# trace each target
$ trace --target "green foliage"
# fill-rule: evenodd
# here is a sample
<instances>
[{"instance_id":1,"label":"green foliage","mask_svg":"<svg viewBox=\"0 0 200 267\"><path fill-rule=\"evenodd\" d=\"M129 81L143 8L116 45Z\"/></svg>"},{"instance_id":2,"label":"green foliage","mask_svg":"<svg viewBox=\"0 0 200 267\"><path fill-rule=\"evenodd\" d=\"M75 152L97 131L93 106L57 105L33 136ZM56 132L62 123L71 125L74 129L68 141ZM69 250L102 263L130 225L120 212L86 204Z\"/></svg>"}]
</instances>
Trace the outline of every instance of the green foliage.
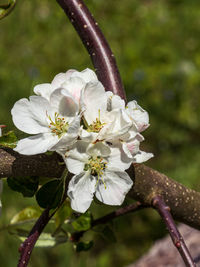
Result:
<instances>
[{"instance_id":1,"label":"green foliage","mask_svg":"<svg viewBox=\"0 0 200 267\"><path fill-rule=\"evenodd\" d=\"M93 245L93 241L90 241L86 242L80 242L75 245L76 252L87 251L91 249Z\"/></svg>"},{"instance_id":2,"label":"green foliage","mask_svg":"<svg viewBox=\"0 0 200 267\"><path fill-rule=\"evenodd\" d=\"M15 7L16 1L17 0L10 0L8 1L4 1L2 4L0 1L0 19L2 19L8 15L13 9Z\"/></svg>"},{"instance_id":3,"label":"green foliage","mask_svg":"<svg viewBox=\"0 0 200 267\"><path fill-rule=\"evenodd\" d=\"M151 126L144 134L146 140L142 146L144 150L153 152L156 156L148 164L187 185L200 190L199 175L200 146L199 141L200 124L199 120L200 78L199 72L200 64L200 2L196 0L158 0L150 1L128 0L121 1L89 0L86 2L103 31L117 59L118 64L129 100L136 99L140 105L149 112ZM50 82L57 73L65 71L70 68L81 70L87 67L92 67L90 59L87 53L65 15L55 1L39 0L32 1L20 1L13 12L4 20L0 21L0 60L1 64L0 73L0 123L5 124L13 130L13 124L11 120L10 110L15 102L23 97L27 97L32 94L34 85L39 83ZM118 242L110 244L98 236L93 248L85 255L74 255L71 245L60 246L49 251L43 250L34 251L30 265L41 267L54 265L55 267L74 266L81 267L126 266L142 255L153 243L157 239L166 233L156 213L147 210L138 214L128 215L115 221L114 230ZM9 218L31 200L27 198L25 203L18 193L8 191L4 185L2 221ZM16 247L20 244L5 234L1 233L0 251L10 251L13 256L8 258L6 253L2 253L1 258L2 266L12 267L17 265L18 253ZM112 210L108 207L97 205L93 203L92 212L96 218ZM65 229L71 225L62 223L63 219L59 218L61 224ZM94 238L92 233L88 233L90 240ZM22 133L16 132L20 138Z\"/></svg>"},{"instance_id":4,"label":"green foliage","mask_svg":"<svg viewBox=\"0 0 200 267\"><path fill-rule=\"evenodd\" d=\"M38 188L39 182L39 177L35 176L29 176L31 177L26 176L28 177L11 177L7 178L7 180L8 186L13 190L22 193L23 196L26 197L33 197L36 192Z\"/></svg>"},{"instance_id":5,"label":"green foliage","mask_svg":"<svg viewBox=\"0 0 200 267\"><path fill-rule=\"evenodd\" d=\"M10 223L13 225L19 223L26 222L26 221L34 219L34 220L38 218L41 214L41 209L39 207L35 206L29 206L19 212L11 219Z\"/></svg>"},{"instance_id":6,"label":"green foliage","mask_svg":"<svg viewBox=\"0 0 200 267\"><path fill-rule=\"evenodd\" d=\"M86 212L79 217L74 222L73 220L72 225L74 229L74 230L79 231L86 231L91 228L92 217L91 212L88 211Z\"/></svg>"},{"instance_id":7,"label":"green foliage","mask_svg":"<svg viewBox=\"0 0 200 267\"><path fill-rule=\"evenodd\" d=\"M54 208L56 208L59 204L62 198L63 192L63 182L59 179L55 179L48 182L41 187L36 194L36 198L37 202L40 207L45 208L49 207L53 209Z\"/></svg>"},{"instance_id":8,"label":"green foliage","mask_svg":"<svg viewBox=\"0 0 200 267\"><path fill-rule=\"evenodd\" d=\"M17 139L16 135L15 135L14 131L10 131L6 133L1 136L0 137L0 146L8 147L10 148L14 148L16 147Z\"/></svg>"}]
</instances>

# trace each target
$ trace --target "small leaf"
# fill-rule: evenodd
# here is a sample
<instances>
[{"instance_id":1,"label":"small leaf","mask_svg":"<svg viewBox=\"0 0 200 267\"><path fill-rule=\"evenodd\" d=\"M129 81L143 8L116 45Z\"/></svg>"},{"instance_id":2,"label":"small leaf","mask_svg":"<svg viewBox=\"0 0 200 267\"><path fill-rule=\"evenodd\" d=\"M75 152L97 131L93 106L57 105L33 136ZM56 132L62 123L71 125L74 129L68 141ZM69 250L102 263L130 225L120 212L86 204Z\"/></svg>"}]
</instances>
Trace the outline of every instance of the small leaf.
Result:
<instances>
[{"instance_id":1,"label":"small leaf","mask_svg":"<svg viewBox=\"0 0 200 267\"><path fill-rule=\"evenodd\" d=\"M64 222L66 219L70 218L71 214L72 216L72 211L69 201L66 200L63 204L54 215L56 228L60 227Z\"/></svg>"},{"instance_id":2,"label":"small leaf","mask_svg":"<svg viewBox=\"0 0 200 267\"><path fill-rule=\"evenodd\" d=\"M16 4L16 0L9 0L11 1L6 1L6 3L1 3L0 6L0 19L4 18L5 17L12 11Z\"/></svg>"},{"instance_id":3,"label":"small leaf","mask_svg":"<svg viewBox=\"0 0 200 267\"><path fill-rule=\"evenodd\" d=\"M52 208L52 209L57 207L59 204L62 198L63 192L63 182L59 179L55 179L48 182L42 186L39 190L36 195L36 199L39 206L43 208L47 208L48 207Z\"/></svg>"},{"instance_id":4,"label":"small leaf","mask_svg":"<svg viewBox=\"0 0 200 267\"><path fill-rule=\"evenodd\" d=\"M91 228L92 217L90 212L89 211L83 214L74 221L73 221L72 225L75 230L78 231L85 231Z\"/></svg>"},{"instance_id":5,"label":"small leaf","mask_svg":"<svg viewBox=\"0 0 200 267\"><path fill-rule=\"evenodd\" d=\"M37 191L39 182L39 178L36 176L28 176L26 177L11 177L7 178L7 183L10 188L15 191L22 193L24 197L30 197L34 196L35 192Z\"/></svg>"},{"instance_id":6,"label":"small leaf","mask_svg":"<svg viewBox=\"0 0 200 267\"><path fill-rule=\"evenodd\" d=\"M39 207L35 206L30 206L28 207L27 207L18 213L12 218L10 223L13 224L24 221L32 219L36 219L41 215L41 211Z\"/></svg>"},{"instance_id":7,"label":"small leaf","mask_svg":"<svg viewBox=\"0 0 200 267\"><path fill-rule=\"evenodd\" d=\"M92 248L93 244L93 241L90 241L86 242L80 242L75 245L76 252L87 251Z\"/></svg>"},{"instance_id":8,"label":"small leaf","mask_svg":"<svg viewBox=\"0 0 200 267\"><path fill-rule=\"evenodd\" d=\"M15 131L10 131L4 134L0 137L0 146L2 146L11 148L15 148L17 143L17 138L14 132Z\"/></svg>"},{"instance_id":9,"label":"small leaf","mask_svg":"<svg viewBox=\"0 0 200 267\"><path fill-rule=\"evenodd\" d=\"M59 244L64 243L68 241L68 237L67 236L63 234L64 235L59 235L54 237L50 234L52 233L46 233L42 232L40 236L35 245L35 247L53 247ZM25 241L29 233L29 231L24 229L16 228L17 229L12 229L9 233L16 236L23 242Z\"/></svg>"}]
</instances>

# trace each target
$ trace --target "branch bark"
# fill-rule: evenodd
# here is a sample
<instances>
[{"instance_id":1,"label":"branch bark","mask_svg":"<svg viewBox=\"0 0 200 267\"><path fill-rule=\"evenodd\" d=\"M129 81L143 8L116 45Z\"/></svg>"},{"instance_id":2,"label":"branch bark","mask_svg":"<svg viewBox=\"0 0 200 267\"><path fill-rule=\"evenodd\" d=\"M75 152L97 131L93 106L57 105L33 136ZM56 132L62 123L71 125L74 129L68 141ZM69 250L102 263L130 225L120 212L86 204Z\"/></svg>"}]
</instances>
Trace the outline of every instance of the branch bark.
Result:
<instances>
[{"instance_id":1,"label":"branch bark","mask_svg":"<svg viewBox=\"0 0 200 267\"><path fill-rule=\"evenodd\" d=\"M129 175L133 178L134 184L128 196L140 202L144 205L151 206L153 197L158 195L162 196L166 204L170 207L173 217L177 220L200 230L200 193L190 189L175 181L163 174L143 164L134 164L132 168L129 169ZM0 149L0 178L5 177L37 175L49 177L61 177L63 171L65 167L60 156L55 153L51 155L39 154L41 155L29 156L21 155L9 148L3 149Z\"/></svg>"}]
</instances>

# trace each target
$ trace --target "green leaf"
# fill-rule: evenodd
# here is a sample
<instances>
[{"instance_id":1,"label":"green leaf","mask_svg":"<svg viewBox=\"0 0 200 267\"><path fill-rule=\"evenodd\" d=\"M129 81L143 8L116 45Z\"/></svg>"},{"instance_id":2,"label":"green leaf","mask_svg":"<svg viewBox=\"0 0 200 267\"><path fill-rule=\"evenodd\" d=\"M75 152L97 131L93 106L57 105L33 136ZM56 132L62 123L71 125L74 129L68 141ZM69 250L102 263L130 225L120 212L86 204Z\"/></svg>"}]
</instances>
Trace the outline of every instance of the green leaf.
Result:
<instances>
[{"instance_id":1,"label":"green leaf","mask_svg":"<svg viewBox=\"0 0 200 267\"><path fill-rule=\"evenodd\" d=\"M35 192L37 191L39 182L39 178L36 176L28 176L26 177L11 177L7 178L7 183L10 188L15 191L22 193L24 197L30 197L34 196Z\"/></svg>"},{"instance_id":2,"label":"green leaf","mask_svg":"<svg viewBox=\"0 0 200 267\"><path fill-rule=\"evenodd\" d=\"M89 241L87 242L79 242L79 243L75 245L76 252L87 251L92 248L93 244L93 241Z\"/></svg>"},{"instance_id":3,"label":"green leaf","mask_svg":"<svg viewBox=\"0 0 200 267\"><path fill-rule=\"evenodd\" d=\"M70 202L66 200L58 210L55 214L54 216L56 228L60 227L64 222L65 220L69 219L72 214L72 208L71 210Z\"/></svg>"},{"instance_id":4,"label":"green leaf","mask_svg":"<svg viewBox=\"0 0 200 267\"><path fill-rule=\"evenodd\" d=\"M36 195L36 199L39 206L43 208L47 208L48 207L52 208L52 209L57 207L59 204L62 198L63 192L63 181L60 179L55 179L48 182L42 186L39 190Z\"/></svg>"},{"instance_id":5,"label":"green leaf","mask_svg":"<svg viewBox=\"0 0 200 267\"><path fill-rule=\"evenodd\" d=\"M35 247L53 247L59 244L64 243L68 241L68 237L65 235L52 236L51 233L46 233L42 232L40 236L35 245ZM19 229L21 228L15 228L17 229L12 229L8 232L11 234L16 236L23 242L25 241L29 233L29 230Z\"/></svg>"},{"instance_id":6,"label":"green leaf","mask_svg":"<svg viewBox=\"0 0 200 267\"><path fill-rule=\"evenodd\" d=\"M78 231L85 231L91 228L92 216L90 212L89 211L83 214L74 221L73 221L72 225L75 230Z\"/></svg>"},{"instance_id":7,"label":"green leaf","mask_svg":"<svg viewBox=\"0 0 200 267\"><path fill-rule=\"evenodd\" d=\"M27 221L25 220L37 219L41 214L41 209L39 207L35 206L31 206L27 207L18 213L12 218L10 223L13 224L20 222Z\"/></svg>"},{"instance_id":8,"label":"green leaf","mask_svg":"<svg viewBox=\"0 0 200 267\"><path fill-rule=\"evenodd\" d=\"M0 146L2 146L11 148L15 148L17 143L17 138L14 132L15 131L10 131L4 134L0 137Z\"/></svg>"},{"instance_id":9,"label":"green leaf","mask_svg":"<svg viewBox=\"0 0 200 267\"><path fill-rule=\"evenodd\" d=\"M0 3L0 19L4 18L5 17L12 11L16 4L16 0L12 0L8 1L5 2L4 0L5 3Z\"/></svg>"}]
</instances>

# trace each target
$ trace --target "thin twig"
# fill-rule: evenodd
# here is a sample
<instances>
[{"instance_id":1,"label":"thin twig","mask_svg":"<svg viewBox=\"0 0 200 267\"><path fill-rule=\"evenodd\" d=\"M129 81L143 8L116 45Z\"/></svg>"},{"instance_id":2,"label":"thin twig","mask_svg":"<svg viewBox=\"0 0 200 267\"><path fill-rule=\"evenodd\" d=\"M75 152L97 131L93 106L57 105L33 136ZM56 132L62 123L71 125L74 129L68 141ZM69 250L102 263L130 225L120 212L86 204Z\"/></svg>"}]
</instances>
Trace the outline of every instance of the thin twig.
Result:
<instances>
[{"instance_id":1,"label":"thin twig","mask_svg":"<svg viewBox=\"0 0 200 267\"><path fill-rule=\"evenodd\" d=\"M114 56L108 44L97 23L82 0L56 0L63 9L70 20L72 24L76 30L84 45L88 51L96 71L98 78L102 83L106 89L106 90L113 91L114 94L119 94L124 100L126 97L123 86Z\"/></svg>"},{"instance_id":2,"label":"thin twig","mask_svg":"<svg viewBox=\"0 0 200 267\"><path fill-rule=\"evenodd\" d=\"M101 224L105 224L113 220L114 219L129 213L138 211L144 208L150 207L146 205L142 205L140 202L136 202L136 203L131 204L124 207L118 209L104 216L94 220L91 225L91 227L89 230L96 226ZM70 240L72 242L78 242L79 240L83 235L86 231L81 231L79 232L75 232L71 235Z\"/></svg>"},{"instance_id":3,"label":"thin twig","mask_svg":"<svg viewBox=\"0 0 200 267\"><path fill-rule=\"evenodd\" d=\"M170 212L170 209L165 203L161 196L157 196L153 198L152 203L153 207L157 210L164 221L165 224L168 230L174 245L178 250L184 262L187 267L194 267L196 266L185 243L183 238L177 228L172 216Z\"/></svg>"},{"instance_id":4,"label":"thin twig","mask_svg":"<svg viewBox=\"0 0 200 267\"><path fill-rule=\"evenodd\" d=\"M62 205L65 200L67 196L67 191L69 180L71 179L71 175L69 172L69 175L67 169L64 169L61 179L65 182L64 192L62 198L62 199L58 207L50 214L50 208L46 208L36 222L29 234L27 238L21 245L19 249L20 255L19 264L18 262L18 267L25 267L27 266L30 259L31 254L36 243L40 235L50 220ZM67 180L66 175L68 175L68 178Z\"/></svg>"}]
</instances>

